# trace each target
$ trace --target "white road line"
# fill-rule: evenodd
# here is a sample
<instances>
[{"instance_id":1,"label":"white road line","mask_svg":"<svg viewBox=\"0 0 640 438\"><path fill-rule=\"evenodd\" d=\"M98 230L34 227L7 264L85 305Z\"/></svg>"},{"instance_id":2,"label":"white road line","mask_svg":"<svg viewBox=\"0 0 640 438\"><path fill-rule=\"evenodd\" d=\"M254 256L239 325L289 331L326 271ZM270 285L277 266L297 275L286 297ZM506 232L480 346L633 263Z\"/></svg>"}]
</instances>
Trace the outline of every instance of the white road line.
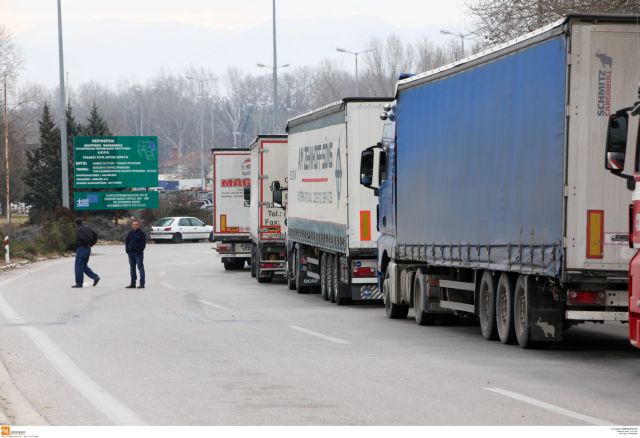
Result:
<instances>
[{"instance_id":1,"label":"white road line","mask_svg":"<svg viewBox=\"0 0 640 438\"><path fill-rule=\"evenodd\" d=\"M526 403L527 403L552 412L572 418L591 424L599 426L614 426L615 424L593 417L582 414L554 405L535 399L510 391L499 388L488 388L487 386L486 390Z\"/></svg>"},{"instance_id":2,"label":"white road line","mask_svg":"<svg viewBox=\"0 0 640 438\"><path fill-rule=\"evenodd\" d=\"M166 288L172 290L178 290L175 287L166 282L163 282L162 285Z\"/></svg>"},{"instance_id":3,"label":"white road line","mask_svg":"<svg viewBox=\"0 0 640 438\"><path fill-rule=\"evenodd\" d=\"M199 300L201 303L218 309L221 310L229 312L234 312L233 309L228 308L214 303L206 300Z\"/></svg>"},{"instance_id":4,"label":"white road line","mask_svg":"<svg viewBox=\"0 0 640 438\"><path fill-rule=\"evenodd\" d=\"M329 336L297 326L289 326L291 329L299 331L319 338L322 339L333 342L337 344L351 344L348 341L341 339Z\"/></svg>"},{"instance_id":5,"label":"white road line","mask_svg":"<svg viewBox=\"0 0 640 438\"><path fill-rule=\"evenodd\" d=\"M18 329L24 332L65 380L79 392L94 406L116 425L145 425L144 421L133 411L110 394L95 382L81 369L48 337L44 333L33 327L27 326L28 322L21 318L0 293L0 314L10 322L16 324ZM3 286L34 272L32 271L0 283Z\"/></svg>"}]
</instances>

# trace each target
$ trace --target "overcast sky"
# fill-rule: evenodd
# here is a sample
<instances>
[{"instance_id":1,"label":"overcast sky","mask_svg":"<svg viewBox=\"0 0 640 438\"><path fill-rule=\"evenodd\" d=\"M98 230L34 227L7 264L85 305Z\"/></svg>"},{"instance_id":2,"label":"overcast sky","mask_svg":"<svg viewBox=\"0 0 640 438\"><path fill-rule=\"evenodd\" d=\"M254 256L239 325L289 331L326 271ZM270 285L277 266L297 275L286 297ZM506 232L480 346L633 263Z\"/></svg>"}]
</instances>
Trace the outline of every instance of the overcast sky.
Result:
<instances>
[{"instance_id":1,"label":"overcast sky","mask_svg":"<svg viewBox=\"0 0 640 438\"><path fill-rule=\"evenodd\" d=\"M99 64L87 56L91 47L104 47L110 58L122 56L123 61L134 58L136 53L150 53L154 49L148 35L152 24L158 24L158 30L167 33L164 27L169 23L179 23L207 28L200 31L194 27L192 34L185 36L179 53L165 52L167 59L153 60L131 74L141 79L147 78L154 69L174 66L180 68L187 64L198 67L213 68L200 54L194 52L189 63L189 48L196 45L195 40L215 36L225 43L225 48L213 48L220 53L236 53L251 45L246 39L259 34L255 45L265 45L260 54L265 52L271 37L267 27L271 22L272 2L267 0L62 0L66 63L65 69L74 72L76 81L113 79L114 72L93 71L86 64ZM293 44L289 53L286 38L308 38L310 49L328 52L316 55L318 61L327 56L342 59L328 48L337 44L358 50L374 33L382 36L390 30L407 40L427 36L433 37L441 27L464 32L469 24L469 18L464 15L465 0L405 0L401 1L377 0L277 0L277 17L282 31L279 35L279 48L287 59L282 61L295 65L303 65L315 61ZM53 69L57 63L57 0L0 0L0 23L13 31L26 59L24 78L51 86L54 82ZM246 69L255 63L256 54L251 53L251 59L244 63L232 57L227 61ZM335 26L341 24L351 27L350 20L354 20L353 32L343 28L333 41ZM314 27L302 36L300 30L295 28L297 21ZM233 44L234 34L242 40L243 48L227 47ZM117 38L125 34L132 44L118 44ZM115 35L109 31L111 21L119 22L115 27L120 35ZM140 25L140 33L147 33L138 40L135 34L135 24ZM171 41L180 39L182 33L189 33L181 29ZM215 70L220 71L225 67L217 60ZM173 56L179 58L177 64L170 61ZM321 47L322 40L327 40L327 47ZM259 56L267 63L270 56ZM210 41L208 46L215 47L215 41ZM228 30L227 34L220 34L221 30Z\"/></svg>"}]
</instances>

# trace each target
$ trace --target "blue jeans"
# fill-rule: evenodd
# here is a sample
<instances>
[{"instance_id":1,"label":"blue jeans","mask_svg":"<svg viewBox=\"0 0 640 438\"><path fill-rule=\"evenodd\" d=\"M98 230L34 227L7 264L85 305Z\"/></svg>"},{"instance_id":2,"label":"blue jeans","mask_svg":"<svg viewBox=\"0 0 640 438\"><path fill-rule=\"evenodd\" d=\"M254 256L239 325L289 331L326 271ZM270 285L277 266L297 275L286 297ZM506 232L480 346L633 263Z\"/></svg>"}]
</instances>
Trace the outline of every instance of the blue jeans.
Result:
<instances>
[{"instance_id":1,"label":"blue jeans","mask_svg":"<svg viewBox=\"0 0 640 438\"><path fill-rule=\"evenodd\" d=\"M91 253L91 248L87 247L79 247L76 249L75 268L75 277L76 285L80 286L83 284L84 274L93 280L94 280L100 277L88 267L88 264Z\"/></svg>"},{"instance_id":2,"label":"blue jeans","mask_svg":"<svg viewBox=\"0 0 640 438\"><path fill-rule=\"evenodd\" d=\"M128 255L130 268L131 280L131 284L135 284L137 279L136 270L136 265L138 269L140 274L140 284L143 285L145 284L144 256L143 251L138 253L127 253Z\"/></svg>"}]
</instances>

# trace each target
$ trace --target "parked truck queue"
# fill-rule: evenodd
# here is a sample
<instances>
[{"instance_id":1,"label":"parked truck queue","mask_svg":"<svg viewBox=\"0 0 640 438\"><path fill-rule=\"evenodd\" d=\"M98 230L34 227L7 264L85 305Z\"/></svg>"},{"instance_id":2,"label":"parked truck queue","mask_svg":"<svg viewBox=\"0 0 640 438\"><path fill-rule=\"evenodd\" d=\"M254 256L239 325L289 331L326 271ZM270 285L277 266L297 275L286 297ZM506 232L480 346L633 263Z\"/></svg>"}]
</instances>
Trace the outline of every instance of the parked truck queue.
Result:
<instances>
[{"instance_id":1,"label":"parked truck queue","mask_svg":"<svg viewBox=\"0 0 640 438\"><path fill-rule=\"evenodd\" d=\"M635 17L575 14L536 31L435 70L399 78L394 97L348 98L288 120L285 135L259 135L251 146L250 184L245 190L244 222L250 223L251 273L262 283L280 277L297 293L319 293L322 299L342 305L357 302L381 302L389 319L408 318L410 308L417 324L425 325L477 318L483 338L527 348L563 341L563 332L575 324L613 322L631 325L631 340L638 346L638 282L629 281L629 264L640 241L640 222L635 213L640 203L634 190L632 210L627 188L634 189L638 177L638 159L624 161L626 149L637 142L637 132L627 141L629 117L638 115L640 106L628 106L629 97L640 82L637 58L626 53L640 38ZM603 169L603 146L607 145ZM608 171L623 177L613 179Z\"/></svg>"}]
</instances>

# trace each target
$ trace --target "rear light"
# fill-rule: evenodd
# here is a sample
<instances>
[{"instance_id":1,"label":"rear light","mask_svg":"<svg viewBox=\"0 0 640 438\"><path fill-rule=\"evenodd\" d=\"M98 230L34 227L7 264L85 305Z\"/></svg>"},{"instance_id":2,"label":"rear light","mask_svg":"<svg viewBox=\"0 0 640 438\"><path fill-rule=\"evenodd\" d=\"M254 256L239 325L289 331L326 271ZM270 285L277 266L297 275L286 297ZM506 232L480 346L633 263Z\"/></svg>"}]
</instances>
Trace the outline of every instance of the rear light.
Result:
<instances>
[{"instance_id":1,"label":"rear light","mask_svg":"<svg viewBox=\"0 0 640 438\"><path fill-rule=\"evenodd\" d=\"M231 252L231 245L227 244L222 244L218 245L218 252L222 253L226 253Z\"/></svg>"},{"instance_id":2,"label":"rear light","mask_svg":"<svg viewBox=\"0 0 640 438\"><path fill-rule=\"evenodd\" d=\"M164 228L164 231L171 231L172 229L172 227L168 227Z\"/></svg>"},{"instance_id":3,"label":"rear light","mask_svg":"<svg viewBox=\"0 0 640 438\"><path fill-rule=\"evenodd\" d=\"M568 304L573 305L604 305L606 301L606 295L604 291L585 291L569 290L568 295Z\"/></svg>"},{"instance_id":4,"label":"rear light","mask_svg":"<svg viewBox=\"0 0 640 438\"><path fill-rule=\"evenodd\" d=\"M261 262L260 265L261 268L271 269L278 268L282 267L284 264L284 262Z\"/></svg>"},{"instance_id":5,"label":"rear light","mask_svg":"<svg viewBox=\"0 0 640 438\"><path fill-rule=\"evenodd\" d=\"M439 279L435 278L430 278L429 281L429 287L439 287Z\"/></svg>"},{"instance_id":6,"label":"rear light","mask_svg":"<svg viewBox=\"0 0 640 438\"><path fill-rule=\"evenodd\" d=\"M370 277L375 276L375 268L373 267L354 267L352 270L352 276L355 277Z\"/></svg>"}]
</instances>

